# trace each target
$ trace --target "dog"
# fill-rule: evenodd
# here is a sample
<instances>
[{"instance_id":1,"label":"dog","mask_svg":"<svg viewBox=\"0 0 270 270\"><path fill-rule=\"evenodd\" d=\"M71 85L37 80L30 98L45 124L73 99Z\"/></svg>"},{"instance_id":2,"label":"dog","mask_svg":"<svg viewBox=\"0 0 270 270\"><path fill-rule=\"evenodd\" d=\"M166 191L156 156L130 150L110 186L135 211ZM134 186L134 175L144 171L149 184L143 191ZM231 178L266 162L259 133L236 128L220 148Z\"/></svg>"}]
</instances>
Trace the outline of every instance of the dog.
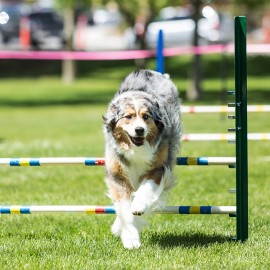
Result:
<instances>
[{"instance_id":1,"label":"dog","mask_svg":"<svg viewBox=\"0 0 270 270\"><path fill-rule=\"evenodd\" d=\"M110 104L104 117L105 153L106 175L105 180L108 190L108 195L113 201L116 211L116 219L111 229L113 234L121 238L124 248L131 249L138 248L141 246L139 232L146 224L146 220L140 217L146 213L162 208L166 191L175 184L172 169L176 162L176 157L180 147L181 132L180 101L177 88L168 77L152 70L138 70L128 75L121 84Z\"/></svg>"}]
</instances>

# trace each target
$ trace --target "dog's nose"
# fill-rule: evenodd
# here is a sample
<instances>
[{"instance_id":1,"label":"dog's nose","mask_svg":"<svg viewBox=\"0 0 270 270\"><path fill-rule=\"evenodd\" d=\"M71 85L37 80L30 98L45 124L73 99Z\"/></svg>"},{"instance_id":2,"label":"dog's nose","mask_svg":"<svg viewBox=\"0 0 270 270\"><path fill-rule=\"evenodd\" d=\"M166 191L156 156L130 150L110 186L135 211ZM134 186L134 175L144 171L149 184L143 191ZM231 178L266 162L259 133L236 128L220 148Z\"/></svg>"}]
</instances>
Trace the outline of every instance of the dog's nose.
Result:
<instances>
[{"instance_id":1,"label":"dog's nose","mask_svg":"<svg viewBox=\"0 0 270 270\"><path fill-rule=\"evenodd\" d=\"M142 127L136 127L135 130L137 136L143 136L144 134L144 128Z\"/></svg>"}]
</instances>

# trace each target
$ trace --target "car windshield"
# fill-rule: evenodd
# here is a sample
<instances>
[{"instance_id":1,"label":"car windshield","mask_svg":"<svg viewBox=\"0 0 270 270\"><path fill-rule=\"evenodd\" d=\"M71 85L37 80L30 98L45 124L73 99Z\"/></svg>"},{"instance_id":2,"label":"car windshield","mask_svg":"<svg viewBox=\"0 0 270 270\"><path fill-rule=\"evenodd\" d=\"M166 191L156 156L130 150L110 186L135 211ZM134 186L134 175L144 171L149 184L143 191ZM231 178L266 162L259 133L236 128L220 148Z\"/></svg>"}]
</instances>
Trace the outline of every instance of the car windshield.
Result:
<instances>
[{"instance_id":1,"label":"car windshield","mask_svg":"<svg viewBox=\"0 0 270 270\"><path fill-rule=\"evenodd\" d=\"M177 17L165 18L160 18L160 17L155 19L154 22L160 22L169 21L184 20L191 19L191 16L183 16L179 17L181 16L175 16Z\"/></svg>"},{"instance_id":2,"label":"car windshield","mask_svg":"<svg viewBox=\"0 0 270 270\"><path fill-rule=\"evenodd\" d=\"M41 13L34 13L30 14L30 18L33 20L37 21L42 24L44 25L49 24L56 23L61 24L61 20L60 19L56 14L50 13L43 13L39 12Z\"/></svg>"}]
</instances>

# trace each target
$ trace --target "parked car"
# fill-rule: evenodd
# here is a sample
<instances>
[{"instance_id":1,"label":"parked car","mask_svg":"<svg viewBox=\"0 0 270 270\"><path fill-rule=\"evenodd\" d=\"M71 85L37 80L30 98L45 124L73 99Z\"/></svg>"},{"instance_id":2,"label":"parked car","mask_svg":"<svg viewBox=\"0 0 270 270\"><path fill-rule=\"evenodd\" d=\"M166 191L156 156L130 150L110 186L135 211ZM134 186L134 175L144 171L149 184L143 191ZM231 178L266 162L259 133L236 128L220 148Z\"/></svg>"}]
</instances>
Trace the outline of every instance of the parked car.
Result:
<instances>
[{"instance_id":1,"label":"parked car","mask_svg":"<svg viewBox=\"0 0 270 270\"><path fill-rule=\"evenodd\" d=\"M55 12L51 10L42 10L44 11L32 12L27 16L30 21L31 44L34 48L39 49L59 49L63 48L64 43L63 24L62 18Z\"/></svg>"},{"instance_id":2,"label":"parked car","mask_svg":"<svg viewBox=\"0 0 270 270\"><path fill-rule=\"evenodd\" d=\"M180 9L169 8L162 10L160 19L154 21L148 24L145 34L145 41L148 48L156 48L157 38L159 30L163 30L164 36L164 47L174 47L186 45L192 45L195 28L195 23L192 17L192 13L186 9ZM201 16L198 23L199 44L224 43L230 42L233 38L233 17L228 13L219 13L210 6L205 6L201 12Z\"/></svg>"},{"instance_id":3,"label":"parked car","mask_svg":"<svg viewBox=\"0 0 270 270\"><path fill-rule=\"evenodd\" d=\"M0 40L8 46L12 43L16 43L19 47L20 32L22 26L29 30L30 37L30 46L35 49L51 49L51 50L63 48L64 43L63 26L63 21L61 17L54 11L50 9L41 9L37 11L31 11L30 7L27 8L25 5L14 4L12 5L5 5L4 9L9 15L9 19L8 23L0 26Z\"/></svg>"},{"instance_id":4,"label":"parked car","mask_svg":"<svg viewBox=\"0 0 270 270\"><path fill-rule=\"evenodd\" d=\"M1 42L6 43L7 43L13 40L13 39L17 39L19 35L19 28L21 13L21 5L15 5L9 4L11 5L5 5L1 8L9 15L9 19L8 23L1 25L0 24Z\"/></svg>"}]
</instances>

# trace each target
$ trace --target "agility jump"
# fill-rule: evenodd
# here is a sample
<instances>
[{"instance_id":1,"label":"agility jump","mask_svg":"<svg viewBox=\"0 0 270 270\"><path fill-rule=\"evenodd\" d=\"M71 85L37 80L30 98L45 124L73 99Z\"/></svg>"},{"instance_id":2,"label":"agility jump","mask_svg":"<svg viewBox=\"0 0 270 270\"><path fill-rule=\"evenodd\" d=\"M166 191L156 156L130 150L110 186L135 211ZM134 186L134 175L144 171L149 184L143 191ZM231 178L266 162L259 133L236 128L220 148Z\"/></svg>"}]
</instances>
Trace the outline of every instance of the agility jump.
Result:
<instances>
[{"instance_id":1,"label":"agility jump","mask_svg":"<svg viewBox=\"0 0 270 270\"><path fill-rule=\"evenodd\" d=\"M231 216L236 216L236 240L245 241L248 237L248 181L247 136L247 91L246 54L246 17L240 16L235 17L235 91L229 91L230 95L235 94L235 102L228 104L230 108L235 107L235 115L229 119L235 120L236 158L228 158L222 157L213 159L209 157L181 157L177 159L177 165L236 165L231 167L236 167L236 206L168 206L161 210L156 212L158 214L228 214ZM107 206L67 206L0 206L0 214L23 214L46 213L74 213L78 212L90 214L115 214L115 207ZM0 165L15 166L32 166L55 165L76 165L95 166L104 165L104 159L100 158L47 158L33 159L29 158L15 159L6 158L0 160Z\"/></svg>"}]
</instances>

